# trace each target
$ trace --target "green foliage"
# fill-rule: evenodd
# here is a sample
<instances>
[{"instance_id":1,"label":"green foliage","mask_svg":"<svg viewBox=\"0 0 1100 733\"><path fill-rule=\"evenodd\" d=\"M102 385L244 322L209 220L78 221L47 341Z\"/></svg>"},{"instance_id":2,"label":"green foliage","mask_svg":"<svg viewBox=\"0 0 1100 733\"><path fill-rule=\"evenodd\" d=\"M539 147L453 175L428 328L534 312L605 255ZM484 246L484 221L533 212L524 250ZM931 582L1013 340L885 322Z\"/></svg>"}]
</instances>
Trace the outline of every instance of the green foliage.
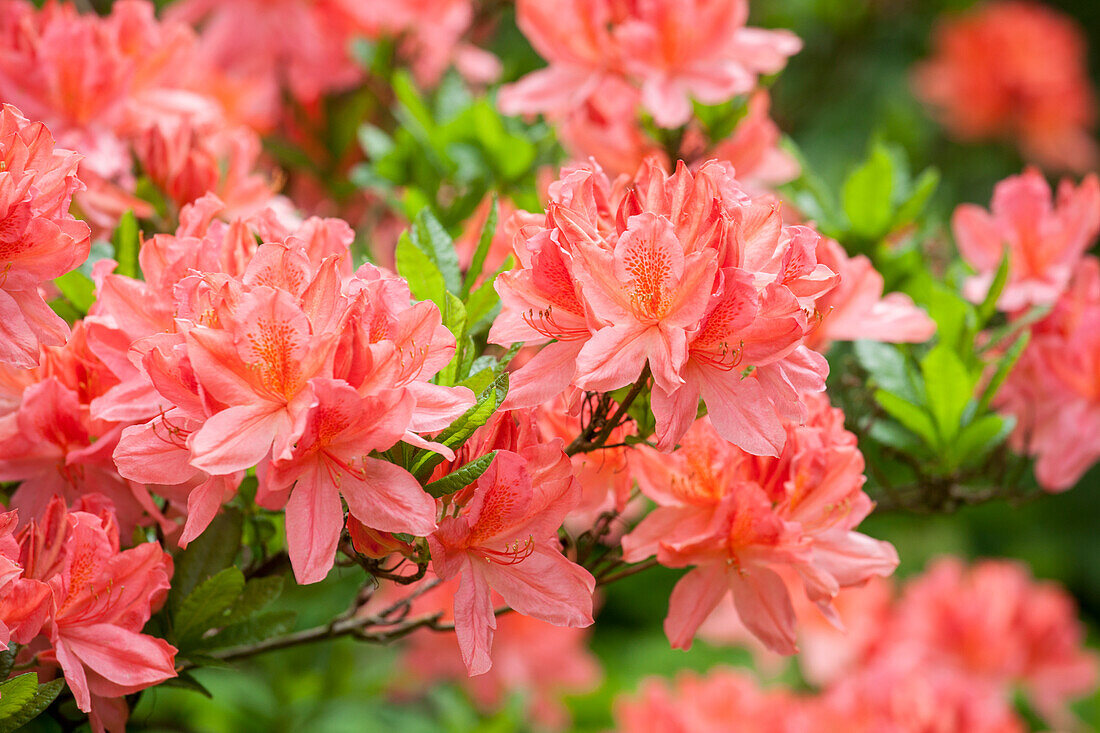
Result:
<instances>
[{"instance_id":1,"label":"green foliage","mask_svg":"<svg viewBox=\"0 0 1100 733\"><path fill-rule=\"evenodd\" d=\"M477 480L488 468L496 456L497 451L493 451L464 465L450 474L428 484L424 487L426 492L437 498L454 493L468 486Z\"/></svg>"},{"instance_id":2,"label":"green foliage","mask_svg":"<svg viewBox=\"0 0 1100 733\"><path fill-rule=\"evenodd\" d=\"M43 684L38 684L37 673L29 672L4 681L0 683L0 733L8 733L18 730L43 712L57 697L64 686L64 679L60 678Z\"/></svg>"},{"instance_id":3,"label":"green foliage","mask_svg":"<svg viewBox=\"0 0 1100 733\"><path fill-rule=\"evenodd\" d=\"M137 219L132 210L123 214L115 231L112 236L111 241L114 251L114 258L118 264L115 273L133 278L141 277L138 257L141 245L141 237Z\"/></svg>"},{"instance_id":4,"label":"green foliage","mask_svg":"<svg viewBox=\"0 0 1100 733\"><path fill-rule=\"evenodd\" d=\"M475 404L447 428L432 439L452 450L460 448L473 434L476 430L487 423L506 396L508 389L508 374L500 373L484 390L477 398ZM428 478L435 467L443 461L443 455L430 451L422 451L411 461L410 471L422 482Z\"/></svg>"}]
</instances>

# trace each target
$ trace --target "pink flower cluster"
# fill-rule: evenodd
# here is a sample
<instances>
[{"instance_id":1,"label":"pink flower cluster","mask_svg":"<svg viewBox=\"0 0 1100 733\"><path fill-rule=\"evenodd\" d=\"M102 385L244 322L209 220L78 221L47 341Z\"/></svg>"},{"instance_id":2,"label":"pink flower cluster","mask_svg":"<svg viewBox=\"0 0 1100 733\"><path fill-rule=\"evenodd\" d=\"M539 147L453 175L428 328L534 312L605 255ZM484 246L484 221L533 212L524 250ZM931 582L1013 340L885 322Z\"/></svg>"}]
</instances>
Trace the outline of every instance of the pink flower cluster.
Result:
<instances>
[{"instance_id":1,"label":"pink flower cluster","mask_svg":"<svg viewBox=\"0 0 1100 733\"><path fill-rule=\"evenodd\" d=\"M986 295L1002 257L1008 254L1009 276L997 306L1008 313L1011 324L1026 316L1029 308L1050 307L1051 313L1029 327L1032 338L993 404L1018 422L1011 442L1016 451L1037 456L1036 477L1050 491L1070 489L1100 456L1100 342L1095 334L1100 311L1100 261L1086 253L1100 235L1100 181L1092 174L1078 186L1063 180L1054 201L1049 185L1036 169L1005 180L996 187L990 212L971 204L961 205L954 214L953 229L962 255L978 272L967 284L968 293L977 301Z\"/></svg>"},{"instance_id":2,"label":"pink flower cluster","mask_svg":"<svg viewBox=\"0 0 1100 733\"><path fill-rule=\"evenodd\" d=\"M15 107L4 103L0 109L0 364L26 368L37 364L40 346L61 346L69 335L69 326L47 306L40 293L40 286L79 266L88 256L90 244L89 227L68 213L73 193L83 188L75 173L81 157L75 153L55 147L51 134L41 122L29 122Z\"/></svg>"},{"instance_id":3,"label":"pink flower cluster","mask_svg":"<svg viewBox=\"0 0 1100 733\"><path fill-rule=\"evenodd\" d=\"M862 489L864 464L853 434L843 428L843 412L831 407L822 395L805 396L810 412L804 424L785 422L786 440L779 457L757 457L722 439L706 417L696 422L684 437L680 448L670 456L640 447L631 459L642 492L659 505L622 542L625 560L635 563L654 555L663 566L692 568L678 583L670 598L665 630L673 647L689 648L700 624L730 594L742 624L769 649L784 654L796 653L796 613L791 597L798 585L826 618L837 619L831 602L843 588L860 585L873 577L890 575L899 561L892 546L853 531L874 506Z\"/></svg>"},{"instance_id":4,"label":"pink flower cluster","mask_svg":"<svg viewBox=\"0 0 1100 733\"><path fill-rule=\"evenodd\" d=\"M916 69L913 82L917 93L932 107L952 134L965 141L1005 137L1018 143L1026 157L1046 167L1080 171L1092 170L1100 158L1100 150L1089 132L1096 121L1096 97L1088 75L1086 42L1083 30L1070 18L1044 4L1027 0L997 0L980 5L968 13L943 21L933 36L933 55Z\"/></svg>"},{"instance_id":5,"label":"pink flower cluster","mask_svg":"<svg viewBox=\"0 0 1100 733\"><path fill-rule=\"evenodd\" d=\"M549 343L514 375L509 403L514 406L541 405L565 390L607 392L633 383L647 368L654 378L652 405L660 448L669 451L691 426L701 397L719 435L752 453L777 456L785 441L784 419L800 420L806 413L803 394L823 391L828 363L804 343L820 322L816 302L837 285L838 274L817 259L819 250L840 268L870 267L849 258L809 227L784 225L779 205L769 198L753 199L740 188L727 165L710 161L692 173L682 163L671 176L650 159L633 178L621 177L612 183L600 169L587 166L564 170L561 179L550 187L550 204L543 224L522 226L514 241L518 268L499 277L496 284L504 306L489 335L492 343ZM859 316L906 329L882 327L878 333L892 340L921 340L931 334L931 322L908 302L895 296L881 302L881 281L867 276L827 303L828 309L850 307L849 319ZM853 337L858 333L840 328L833 337Z\"/></svg>"},{"instance_id":6,"label":"pink flower cluster","mask_svg":"<svg viewBox=\"0 0 1100 733\"><path fill-rule=\"evenodd\" d=\"M233 209L249 213L270 203L274 192L267 180L255 172L261 147L255 133L248 125L256 122L245 88L231 85L202 55L194 32L182 23L157 21L152 4L143 0L123 0L112 5L111 15L79 14L72 4L49 3L39 10L24 0L6 0L0 4L0 35L6 52L0 56L0 98L19 106L27 115L48 125L62 146L81 151L80 176L88 188L75 197L85 217L95 226L110 229L125 210L133 209L142 217L154 213L150 204L136 196L137 179L144 173L177 208L210 190L218 193Z\"/></svg>"},{"instance_id":7,"label":"pink flower cluster","mask_svg":"<svg viewBox=\"0 0 1100 733\"><path fill-rule=\"evenodd\" d=\"M98 495L88 495L70 511L62 500L52 500L43 516L13 533L16 523L15 511L0 516L0 648L11 642L20 644L16 662L38 669L40 677L53 675L60 668L80 710L91 713L93 730L124 730L128 711L123 697L176 676L175 649L163 640L141 633L150 616L165 600L172 571L171 558L155 543L145 543L120 551L119 529L108 501Z\"/></svg>"},{"instance_id":8,"label":"pink flower cluster","mask_svg":"<svg viewBox=\"0 0 1100 733\"><path fill-rule=\"evenodd\" d=\"M876 579L864 587L842 591L837 604L848 631L820 622L802 627L800 665L811 682L825 689L815 694L793 695L780 689L763 692L746 675L718 669L701 678L689 674L679 677L673 692L660 680L647 681L636 698L619 699L617 713L621 731L721 731L732 716L745 721L745 730L774 732L803 730L917 733L933 730L943 733L1017 733L1028 729L1013 708L1013 695L1021 688L1038 711L1057 729L1072 729L1074 722L1066 704L1094 689L1099 668L1095 655L1083 649L1084 632L1069 596L1057 586L1033 581L1023 567L1007 561L985 561L968 568L952 558L938 561L909 583L895 600L888 582ZM738 620L724 613L721 624L707 623L736 631ZM693 705L676 704L676 700L692 699Z\"/></svg>"}]
</instances>

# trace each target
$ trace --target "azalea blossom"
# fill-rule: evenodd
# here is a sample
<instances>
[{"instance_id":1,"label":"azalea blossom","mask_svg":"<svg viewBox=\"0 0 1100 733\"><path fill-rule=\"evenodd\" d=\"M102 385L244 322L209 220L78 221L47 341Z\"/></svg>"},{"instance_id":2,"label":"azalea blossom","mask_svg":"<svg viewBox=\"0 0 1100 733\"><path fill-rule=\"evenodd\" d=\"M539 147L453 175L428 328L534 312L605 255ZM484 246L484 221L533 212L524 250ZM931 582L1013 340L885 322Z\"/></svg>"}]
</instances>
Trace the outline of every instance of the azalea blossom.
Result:
<instances>
[{"instance_id":1,"label":"azalea blossom","mask_svg":"<svg viewBox=\"0 0 1100 733\"><path fill-rule=\"evenodd\" d=\"M62 346L69 334L69 325L50 309L39 292L40 285L60 276L82 264L89 254L90 236L88 225L72 218L69 208L73 194L84 187L75 174L81 155L55 147L52 135L41 122L30 122L13 106L5 103L0 109L0 363L26 368L37 365L41 346Z\"/></svg>"},{"instance_id":2,"label":"azalea blossom","mask_svg":"<svg viewBox=\"0 0 1100 733\"><path fill-rule=\"evenodd\" d=\"M691 99L714 106L751 91L759 75L778 72L801 47L801 41L788 31L772 31L747 27L748 0L691 0L682 3L663 0L635 3L573 1L566 4L544 0L518 0L517 21L527 38L549 64L501 90L500 108L508 114L544 113L556 119L567 115L593 97L608 77L621 77L640 90L639 102L659 126L673 128L686 124L691 116Z\"/></svg>"},{"instance_id":3,"label":"azalea blossom","mask_svg":"<svg viewBox=\"0 0 1100 733\"><path fill-rule=\"evenodd\" d=\"M1045 4L1026 0L1000 0L981 4L965 14L943 19L932 36L933 55L916 68L913 87L953 135L965 141L1005 137L1018 143L1026 157L1045 167L1081 171L1095 168L1100 152L1090 132L1096 120L1096 97L1088 75L1085 33L1072 19Z\"/></svg>"},{"instance_id":4,"label":"azalea blossom","mask_svg":"<svg viewBox=\"0 0 1100 733\"><path fill-rule=\"evenodd\" d=\"M490 466L474 485L472 496L457 516L445 516L428 541L435 573L444 580L461 578L454 599L455 630L463 660L470 675L484 674L492 665L490 655L496 624L492 596L493 590L515 611L561 627L586 627L592 623L592 593L596 582L588 571L565 558L560 551L556 530L579 499L579 490L559 440L523 449L521 453L499 450Z\"/></svg>"},{"instance_id":5,"label":"azalea blossom","mask_svg":"<svg viewBox=\"0 0 1100 733\"><path fill-rule=\"evenodd\" d=\"M679 582L671 595L665 629L673 647L690 648L695 631L729 593L743 625L769 649L786 655L796 652L796 617L791 595L794 586L802 585L806 596L827 618L836 619L831 603L841 588L858 585L875 576L888 576L899 562L892 546L853 531L873 507L863 490L863 459L855 444L855 436L843 429L843 415L816 396L806 426L787 422L785 451L777 458L754 456L723 440L705 418L696 422L675 454L665 457L651 450L639 449L635 471L641 490L659 505L623 541L624 559L633 563L655 555L661 564L672 567L694 566Z\"/></svg>"},{"instance_id":6,"label":"azalea blossom","mask_svg":"<svg viewBox=\"0 0 1100 733\"><path fill-rule=\"evenodd\" d=\"M1009 257L1009 279L998 301L999 309L1012 312L1034 305L1051 305L1065 289L1081 258L1100 232L1100 181L1095 174L1089 176L1076 188L1067 180L1058 187L1057 201L1053 200L1049 185L1038 170L1030 168L1021 175L1008 178L996 186L990 212L970 203L959 206L953 215L952 226L962 257L979 273L966 284L966 293L972 300L981 301L989 288L1005 253Z\"/></svg>"},{"instance_id":7,"label":"azalea blossom","mask_svg":"<svg viewBox=\"0 0 1100 733\"><path fill-rule=\"evenodd\" d=\"M50 595L50 612L42 631L46 647L35 654L39 665L60 668L80 710L91 713L94 730L123 731L128 712L122 697L175 677L175 649L163 640L140 632L166 597L172 568L171 560L156 543L144 543L120 552L119 527L106 507L97 512L67 511L62 501L54 499L40 521L31 522L19 535L24 577L48 587ZM32 639L30 649L39 648Z\"/></svg>"},{"instance_id":8,"label":"azalea blossom","mask_svg":"<svg viewBox=\"0 0 1100 733\"><path fill-rule=\"evenodd\" d=\"M681 163L671 177L652 159L631 179L611 183L600 170L589 167L563 170L563 178L552 186L545 224L521 229L515 240L518 267L495 282L504 306L489 335L492 343L549 343L514 375L508 405L527 406L543 403L566 389L609 391L635 382L647 366L654 378L653 403L659 446L668 451L692 424L700 398L707 404L713 425L723 437L754 453L777 455L784 441L781 418L803 416L802 393L824 390L827 362L802 344L812 325L813 302L836 285L836 274L815 260L819 235L807 227L784 227L778 206L769 200L753 200L740 189L727 166L709 162L693 173Z\"/></svg>"}]
</instances>

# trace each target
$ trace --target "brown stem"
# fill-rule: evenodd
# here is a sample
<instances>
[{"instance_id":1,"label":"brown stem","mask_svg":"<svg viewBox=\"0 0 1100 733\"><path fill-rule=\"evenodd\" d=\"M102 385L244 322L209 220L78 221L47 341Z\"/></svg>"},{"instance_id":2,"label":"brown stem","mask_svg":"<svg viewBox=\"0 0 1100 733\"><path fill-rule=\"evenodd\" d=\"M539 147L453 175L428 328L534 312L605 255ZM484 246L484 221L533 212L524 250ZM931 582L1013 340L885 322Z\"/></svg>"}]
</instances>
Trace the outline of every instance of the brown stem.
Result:
<instances>
[{"instance_id":1,"label":"brown stem","mask_svg":"<svg viewBox=\"0 0 1100 733\"><path fill-rule=\"evenodd\" d=\"M602 448L614 430L624 424L629 409L635 400L648 385L650 371L647 365L613 414L609 418L605 415L611 404L603 399L586 427L582 431L565 449L565 453L570 456L595 450Z\"/></svg>"}]
</instances>

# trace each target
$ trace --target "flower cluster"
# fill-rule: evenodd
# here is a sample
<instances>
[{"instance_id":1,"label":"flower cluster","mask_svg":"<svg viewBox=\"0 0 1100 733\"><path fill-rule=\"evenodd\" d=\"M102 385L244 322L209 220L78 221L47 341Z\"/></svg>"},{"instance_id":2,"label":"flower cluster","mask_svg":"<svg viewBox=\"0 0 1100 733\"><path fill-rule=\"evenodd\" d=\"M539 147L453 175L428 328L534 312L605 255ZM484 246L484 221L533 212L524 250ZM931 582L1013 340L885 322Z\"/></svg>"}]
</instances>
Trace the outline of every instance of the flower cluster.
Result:
<instances>
[{"instance_id":1,"label":"flower cluster","mask_svg":"<svg viewBox=\"0 0 1100 733\"><path fill-rule=\"evenodd\" d=\"M79 266L88 256L90 243L89 226L72 218L69 209L72 196L83 187L75 174L81 155L55 147L51 134L41 122L29 122L15 107L4 103L0 109L0 364L26 368L37 364L40 346L62 346L69 334L69 326L47 306L40 295L39 286Z\"/></svg>"},{"instance_id":2,"label":"flower cluster","mask_svg":"<svg viewBox=\"0 0 1100 733\"><path fill-rule=\"evenodd\" d=\"M61 499L51 501L42 517L12 534L16 513L0 514L0 588L0 641L19 643L19 661L48 674L61 669L81 711L90 712L94 729L123 730L127 715L126 704L119 698L175 677L175 649L163 640L141 633L144 625L166 597L172 572L171 558L155 543L144 543L120 552L119 529L109 504L101 495L88 495L69 510Z\"/></svg>"},{"instance_id":3,"label":"flower cluster","mask_svg":"<svg viewBox=\"0 0 1100 733\"><path fill-rule=\"evenodd\" d=\"M155 213L151 204L136 195L139 176L146 175L177 208L212 190L236 210L247 213L273 202L273 189L266 179L255 172L261 145L250 125L256 121L247 101L240 99L248 90L231 85L200 53L195 32L183 23L156 20L152 4L141 0L114 2L110 15L79 14L71 4L51 3L40 9L23 0L0 3L0 33L8 50L0 60L0 99L16 104L25 114L48 125L60 144L81 152L80 177L88 188L75 197L82 212L93 225L109 230L128 209L146 217Z\"/></svg>"},{"instance_id":4,"label":"flower cluster","mask_svg":"<svg viewBox=\"0 0 1100 733\"><path fill-rule=\"evenodd\" d=\"M775 731L821 730L828 731L921 731L1013 733L1027 729L1012 707L1016 688L1022 689L1036 709L1058 726L1074 725L1066 703L1093 690L1098 674L1098 658L1082 649L1083 629L1065 591L1051 584L1035 582L1019 564L989 560L967 568L954 559L943 559L909 582L895 599L889 583L878 578L864 587L842 590L837 604L845 629L821 622L802 627L799 663L805 677L824 690L814 695L795 696L780 690L761 692L749 677L717 669L702 678L682 675L675 684L680 697L693 690L692 700L710 700L712 704L674 705L667 686L655 679L645 683L637 698L619 700L618 715L621 731L662 730L722 730L730 715L744 716L748 730ZM713 641L724 632L727 640L736 638L739 622L725 610L708 620ZM646 727L646 720L661 721L666 728Z\"/></svg>"},{"instance_id":5,"label":"flower cluster","mask_svg":"<svg viewBox=\"0 0 1100 733\"><path fill-rule=\"evenodd\" d=\"M998 0L941 23L933 37L933 55L914 72L915 91L934 109L951 132L962 140L1007 138L1017 142L1027 157L1047 167L1083 171L1095 168L1100 152L1089 131L1096 120L1096 99L1087 72L1087 51L1083 31L1069 18L1042 3L1025 0Z\"/></svg>"},{"instance_id":6,"label":"flower cluster","mask_svg":"<svg viewBox=\"0 0 1100 733\"><path fill-rule=\"evenodd\" d=\"M786 422L786 442L778 458L755 456L722 439L706 417L694 423L673 456L664 456L649 448L635 453L635 473L642 491L659 506L622 540L625 560L639 561L655 554L661 565L694 568L679 581L671 596L665 630L673 647L689 648L698 626L730 594L741 621L767 648L786 655L796 652L796 618L791 599L792 588L801 585L807 598L827 617L836 617L831 602L843 588L861 584L873 577L890 575L899 561L892 546L853 531L872 509L872 503L863 491L863 460L854 435L843 428L843 415L819 395L805 397L810 409L806 423Z\"/></svg>"}]
</instances>

